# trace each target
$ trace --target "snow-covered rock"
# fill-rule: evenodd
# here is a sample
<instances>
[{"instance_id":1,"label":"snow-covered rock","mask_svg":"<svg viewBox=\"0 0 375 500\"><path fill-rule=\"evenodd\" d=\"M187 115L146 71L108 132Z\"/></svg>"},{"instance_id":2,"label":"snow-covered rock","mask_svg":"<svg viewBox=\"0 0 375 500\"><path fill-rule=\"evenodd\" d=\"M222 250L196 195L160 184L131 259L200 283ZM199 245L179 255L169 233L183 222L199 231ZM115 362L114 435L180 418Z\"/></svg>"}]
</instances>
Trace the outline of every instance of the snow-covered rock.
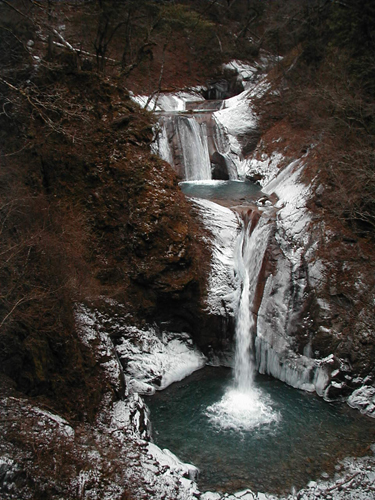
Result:
<instances>
[{"instance_id":1,"label":"snow-covered rock","mask_svg":"<svg viewBox=\"0 0 375 500\"><path fill-rule=\"evenodd\" d=\"M244 90L248 90L253 84L262 68L258 66L252 65L239 60L233 60L223 65L224 70L228 69L236 72L238 76L237 75L237 80L242 83Z\"/></svg>"},{"instance_id":2,"label":"snow-covered rock","mask_svg":"<svg viewBox=\"0 0 375 500\"><path fill-rule=\"evenodd\" d=\"M256 357L257 367L260 372L270 374L294 387L309 391L317 391L321 396L329 382L329 366L308 356L295 353L293 335L296 331L296 321L302 311L311 276L317 281L317 274L324 273L324 267L315 254L314 247L311 243L311 230L312 220L306 205L310 195L310 188L301 181L304 163L298 160L290 163L288 167L278 173L269 184L263 187L263 192L269 195L276 195L278 200L276 203L277 213L275 224L275 242L279 250L275 253L275 265L265 284L258 315L256 344ZM307 348L304 353L310 354Z\"/></svg>"},{"instance_id":3,"label":"snow-covered rock","mask_svg":"<svg viewBox=\"0 0 375 500\"><path fill-rule=\"evenodd\" d=\"M179 458L170 451L171 450L165 449L161 450L159 447L152 443L148 443L147 448L148 454L162 466L168 468L177 472L184 477L193 481L197 480L199 473L198 468L191 464L184 463L178 459Z\"/></svg>"},{"instance_id":4,"label":"snow-covered rock","mask_svg":"<svg viewBox=\"0 0 375 500\"><path fill-rule=\"evenodd\" d=\"M218 125L222 128L222 132L226 137L229 144L229 149L228 154L237 169L237 174L239 178L244 178L246 172L247 162L243 154L243 139L246 138L246 142L254 142L254 148L259 135L258 130L258 119L252 107L252 100L266 91L268 84L263 80L260 81L238 95L226 100L225 105L221 110L215 112L213 115Z\"/></svg>"},{"instance_id":5,"label":"snow-covered rock","mask_svg":"<svg viewBox=\"0 0 375 500\"><path fill-rule=\"evenodd\" d=\"M348 399L348 404L353 408L360 410L360 412L371 417L375 418L375 386L365 386L367 385L361 387L354 391Z\"/></svg>"},{"instance_id":6,"label":"snow-covered rock","mask_svg":"<svg viewBox=\"0 0 375 500\"><path fill-rule=\"evenodd\" d=\"M141 330L133 326L125 327L124 335L117 341L116 350L129 380L129 386L135 390L140 389L143 394L151 394L153 389L160 390L165 388L174 382L179 381L205 365L205 358L193 344L188 334L164 332L158 335L156 330L150 326L147 330Z\"/></svg>"},{"instance_id":7,"label":"snow-covered rock","mask_svg":"<svg viewBox=\"0 0 375 500\"><path fill-rule=\"evenodd\" d=\"M174 93L163 93L158 96L155 96L150 99L148 95L131 95L132 100L138 103L141 107L145 107L147 103L147 109L157 111L173 112L186 110L186 103L190 101L204 101L204 99L198 90L191 90L189 91L181 91Z\"/></svg>"},{"instance_id":8,"label":"snow-covered rock","mask_svg":"<svg viewBox=\"0 0 375 500\"><path fill-rule=\"evenodd\" d=\"M128 324L128 318L119 316L113 318L108 314L81 305L76 308L76 320L82 341L88 346L95 345L96 356L112 385L119 390L125 374L127 388L130 392L151 395L156 390L162 390L174 382L179 381L205 365L206 359L202 353L194 346L190 336L186 333L160 332L155 328L151 326L141 329ZM111 336L116 337L116 345L114 346Z\"/></svg>"},{"instance_id":9,"label":"snow-covered rock","mask_svg":"<svg viewBox=\"0 0 375 500\"><path fill-rule=\"evenodd\" d=\"M255 150L254 155L246 161L245 170L247 176L251 178L256 176L260 179L258 181L261 186L267 186L277 175L284 160L284 156L279 152L274 152L269 156L264 153L260 155L257 150ZM256 157L260 156L260 159Z\"/></svg>"},{"instance_id":10,"label":"snow-covered rock","mask_svg":"<svg viewBox=\"0 0 375 500\"><path fill-rule=\"evenodd\" d=\"M104 328L100 328L100 314L96 311L89 308L81 304L76 306L75 316L77 331L82 343L93 350L96 359L102 368L108 381L119 396L125 395L125 383L124 374L121 366L118 361L113 343L108 333Z\"/></svg>"},{"instance_id":11,"label":"snow-covered rock","mask_svg":"<svg viewBox=\"0 0 375 500\"><path fill-rule=\"evenodd\" d=\"M233 315L235 307L235 292L237 283L234 274L233 261L234 263L234 248L239 229L239 222L235 213L231 210L208 200L198 199L193 198L193 203L198 209L200 215L205 226L211 234L211 238L208 242L212 247L212 257L206 303L207 309L210 314L216 314L224 317L227 315Z\"/></svg>"}]
</instances>

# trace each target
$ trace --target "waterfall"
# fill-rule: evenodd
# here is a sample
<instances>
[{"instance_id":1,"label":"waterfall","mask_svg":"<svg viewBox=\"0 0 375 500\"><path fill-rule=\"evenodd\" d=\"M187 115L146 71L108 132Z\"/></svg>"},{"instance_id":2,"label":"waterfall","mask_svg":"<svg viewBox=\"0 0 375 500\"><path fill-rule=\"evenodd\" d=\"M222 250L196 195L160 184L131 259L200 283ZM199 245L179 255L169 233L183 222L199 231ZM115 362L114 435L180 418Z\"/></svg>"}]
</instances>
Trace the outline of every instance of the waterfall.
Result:
<instances>
[{"instance_id":1,"label":"waterfall","mask_svg":"<svg viewBox=\"0 0 375 500\"><path fill-rule=\"evenodd\" d=\"M234 180L238 180L239 163L238 156L231 151L231 147L229 139L226 131L224 126L220 123L214 114L212 115L213 127L213 135L212 139L213 143L213 150L224 160L228 174L229 179Z\"/></svg>"},{"instance_id":2,"label":"waterfall","mask_svg":"<svg viewBox=\"0 0 375 500\"><path fill-rule=\"evenodd\" d=\"M213 179L226 180L224 179L237 180L238 176L237 170L239 166L238 153L232 154L231 145L225 128L216 118L213 112L217 109L218 103L211 109L210 103L204 102L208 109L201 109L203 103L189 102L183 102L184 106L188 106L189 109L170 110L166 109L158 112L159 120L159 126L151 150L173 166L179 176L186 181L209 181Z\"/></svg>"},{"instance_id":3,"label":"waterfall","mask_svg":"<svg viewBox=\"0 0 375 500\"><path fill-rule=\"evenodd\" d=\"M211 164L208 141L207 126L205 122L199 123L194 116L189 116L185 114L172 113L160 115L159 120L160 127L152 147L153 152L172 165L180 177L187 181L211 180Z\"/></svg>"},{"instance_id":4,"label":"waterfall","mask_svg":"<svg viewBox=\"0 0 375 500\"><path fill-rule=\"evenodd\" d=\"M278 412L274 411L271 405L270 399L255 386L254 381L255 362L254 357L255 330L256 324L254 318L253 308L256 297L256 291L271 229L267 216L260 217L257 224L258 215L251 216L245 215L242 224L242 229L237 241L234 258L234 267L238 281L238 288L237 293L239 298L236 316L236 331L235 338L236 342L234 364L234 384L228 388L221 401L210 406L206 410L206 414L213 424L220 429L251 430L256 427L278 421L280 417Z\"/></svg>"},{"instance_id":5,"label":"waterfall","mask_svg":"<svg viewBox=\"0 0 375 500\"><path fill-rule=\"evenodd\" d=\"M176 126L179 142L180 150L182 154L182 161L185 168L185 180L189 181L196 180L207 180L211 179L211 164L208 149L206 125L204 123L200 124L196 121L194 117L178 116L176 119Z\"/></svg>"},{"instance_id":6,"label":"waterfall","mask_svg":"<svg viewBox=\"0 0 375 500\"><path fill-rule=\"evenodd\" d=\"M235 335L236 345L235 352L234 373L235 385L238 390L245 393L252 388L253 383L254 363L254 354L253 350L254 346L255 326L254 315L252 311L258 279L266 250L270 232L270 226L264 218L260 219L258 224L253 228L255 221L244 218L242 225L242 229L237 242L234 259L234 268L239 280L240 294L239 302L236 321L236 331Z\"/></svg>"}]
</instances>

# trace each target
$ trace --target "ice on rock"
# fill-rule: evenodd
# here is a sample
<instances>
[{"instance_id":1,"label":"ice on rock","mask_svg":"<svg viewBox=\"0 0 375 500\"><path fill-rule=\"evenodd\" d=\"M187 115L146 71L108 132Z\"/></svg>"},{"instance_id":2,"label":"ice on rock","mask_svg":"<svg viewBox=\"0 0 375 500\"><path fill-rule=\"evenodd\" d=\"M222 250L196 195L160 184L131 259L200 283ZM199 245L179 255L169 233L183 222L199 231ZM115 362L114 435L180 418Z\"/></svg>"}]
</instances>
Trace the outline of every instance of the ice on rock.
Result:
<instances>
[{"instance_id":1,"label":"ice on rock","mask_svg":"<svg viewBox=\"0 0 375 500\"><path fill-rule=\"evenodd\" d=\"M141 395L145 395L150 396L154 394L155 392L155 387L150 384L144 383L146 382L139 381L135 379L130 378L127 380L128 384L129 390L134 393L137 393Z\"/></svg>"},{"instance_id":2,"label":"ice on rock","mask_svg":"<svg viewBox=\"0 0 375 500\"><path fill-rule=\"evenodd\" d=\"M278 175L280 166L285 159L281 153L277 152L273 152L270 156L263 154L260 159L255 158L259 154L256 148L252 157L247 160L245 166L245 171L248 176L252 176L258 173L261 177L260 182L261 186L266 186Z\"/></svg>"},{"instance_id":3,"label":"ice on rock","mask_svg":"<svg viewBox=\"0 0 375 500\"><path fill-rule=\"evenodd\" d=\"M169 458L172 464L172 468L180 472L184 477L188 478L193 481L197 480L199 473L199 469L195 466L191 464L185 463L178 459L179 458L168 449L163 449L163 453Z\"/></svg>"},{"instance_id":4,"label":"ice on rock","mask_svg":"<svg viewBox=\"0 0 375 500\"><path fill-rule=\"evenodd\" d=\"M311 194L310 188L301 181L301 176L304 166L303 161L297 160L278 173L262 190L267 194L275 193L278 197L275 238L282 252L276 256L276 265L272 274L267 278L260 307L258 313L257 336L255 341L257 370L261 373L267 373L294 387L309 391L315 391L322 397L330 379L327 363L317 361L308 356L311 350L307 344L303 355L295 354L293 348L293 338L288 335L293 319L290 311L298 311L299 303L303 303L303 298L309 286L315 285L317 290L324 280L324 264L315 257L315 249L311 247L310 236L311 218L306 205ZM300 269L306 269L307 263L307 268L302 275ZM321 309L324 314L324 308L321 304Z\"/></svg>"},{"instance_id":5,"label":"ice on rock","mask_svg":"<svg viewBox=\"0 0 375 500\"><path fill-rule=\"evenodd\" d=\"M173 165L173 158L170 146L169 145L167 130L166 124L163 120L160 124L160 129L159 129L155 139L151 146L151 149L154 154L156 154L165 161L171 165Z\"/></svg>"},{"instance_id":6,"label":"ice on rock","mask_svg":"<svg viewBox=\"0 0 375 500\"><path fill-rule=\"evenodd\" d=\"M253 83L257 76L260 70L260 68L243 62L238 60L233 60L228 63L223 65L223 69L227 69L236 71L238 75L238 80L243 84L245 91L252 87L254 83Z\"/></svg>"},{"instance_id":7,"label":"ice on rock","mask_svg":"<svg viewBox=\"0 0 375 500\"><path fill-rule=\"evenodd\" d=\"M163 337L158 336L155 330L151 327L147 330L141 330L134 327L128 327L127 331L119 341L116 347L117 352L125 367L125 373L130 379L130 385L136 392L139 388L143 394L152 394L152 388L159 390L165 388L174 382L179 381L205 365L205 357L192 344L188 334L176 334L164 332Z\"/></svg>"},{"instance_id":8,"label":"ice on rock","mask_svg":"<svg viewBox=\"0 0 375 500\"><path fill-rule=\"evenodd\" d=\"M215 492L205 492L200 496L200 500L221 500L222 498L222 497L219 493Z\"/></svg>"},{"instance_id":9,"label":"ice on rock","mask_svg":"<svg viewBox=\"0 0 375 500\"><path fill-rule=\"evenodd\" d=\"M254 494L248 489L241 491L234 494L235 497L242 500L254 500L255 498Z\"/></svg>"},{"instance_id":10,"label":"ice on rock","mask_svg":"<svg viewBox=\"0 0 375 500\"><path fill-rule=\"evenodd\" d=\"M239 228L239 223L236 215L229 209L207 200L197 199L193 199L194 205L198 208L203 222L212 235L210 242L212 246L212 250L211 269L209 279L208 292L206 301L208 313L225 316L229 314L233 315L236 301L235 293L236 287L233 264L235 243Z\"/></svg>"},{"instance_id":11,"label":"ice on rock","mask_svg":"<svg viewBox=\"0 0 375 500\"><path fill-rule=\"evenodd\" d=\"M239 141L240 137L246 134L257 134L258 126L258 120L251 106L251 100L254 95L254 89L246 90L238 95L226 100L224 109L217 111L213 114L215 120L222 128L225 132L229 146L229 154L232 160L236 165L238 177L243 178L246 172L246 161L243 157L242 152L242 147Z\"/></svg>"},{"instance_id":12,"label":"ice on rock","mask_svg":"<svg viewBox=\"0 0 375 500\"><path fill-rule=\"evenodd\" d=\"M84 343L90 347L94 342L96 346L97 359L105 371L107 377L116 389L120 389L120 383L124 376L121 365L124 367L128 389L132 392L150 395L154 393L155 389L163 389L174 382L179 381L205 365L206 359L200 351L193 346L190 336L185 333L158 332L152 327L142 330L127 324L126 318L110 318L96 310L91 310L87 307L77 305L76 319L80 334ZM118 339L115 349L107 332L108 328L116 332Z\"/></svg>"},{"instance_id":13,"label":"ice on rock","mask_svg":"<svg viewBox=\"0 0 375 500\"><path fill-rule=\"evenodd\" d=\"M276 206L279 208L277 220L278 222L278 229L283 238L282 248L291 262L299 265L300 253L307 243L310 236L308 231L311 220L310 214L306 207L307 202L311 194L311 188L303 184L300 179L304 166L300 160L296 160L287 167L271 182L263 188L263 192L270 194L274 193L278 196L279 200ZM295 247L296 243L298 246L297 250ZM295 245L290 245L291 241Z\"/></svg>"},{"instance_id":14,"label":"ice on rock","mask_svg":"<svg viewBox=\"0 0 375 500\"><path fill-rule=\"evenodd\" d=\"M283 351L278 351L271 345L260 337L256 337L256 361L259 372L271 375L280 380L295 388L299 388L308 392L316 392L322 396L328 384L330 379L326 370L325 366L312 359L302 355L295 354L290 348Z\"/></svg>"},{"instance_id":15,"label":"ice on rock","mask_svg":"<svg viewBox=\"0 0 375 500\"><path fill-rule=\"evenodd\" d=\"M177 456L173 454L170 450L166 449L161 450L159 447L152 443L148 443L147 450L149 455L155 460L162 466L167 467L176 472L182 476L193 481L197 479L199 472L198 468L191 464L183 463Z\"/></svg>"},{"instance_id":16,"label":"ice on rock","mask_svg":"<svg viewBox=\"0 0 375 500\"><path fill-rule=\"evenodd\" d=\"M348 400L348 404L353 408L360 410L360 412L369 416L375 418L375 386L366 386L366 385L359 388L352 393Z\"/></svg>"}]
</instances>

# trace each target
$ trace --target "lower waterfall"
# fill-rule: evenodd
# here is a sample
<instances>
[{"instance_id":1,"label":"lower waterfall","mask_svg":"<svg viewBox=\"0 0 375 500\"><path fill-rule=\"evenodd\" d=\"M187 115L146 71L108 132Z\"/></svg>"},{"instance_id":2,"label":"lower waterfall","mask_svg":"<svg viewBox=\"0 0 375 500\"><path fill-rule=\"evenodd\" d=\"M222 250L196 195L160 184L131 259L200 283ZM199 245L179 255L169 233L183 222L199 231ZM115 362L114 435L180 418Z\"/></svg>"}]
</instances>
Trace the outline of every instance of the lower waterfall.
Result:
<instances>
[{"instance_id":1,"label":"lower waterfall","mask_svg":"<svg viewBox=\"0 0 375 500\"><path fill-rule=\"evenodd\" d=\"M267 245L270 227L262 218L253 230L254 220L248 220L247 215L243 222L243 226L237 242L234 258L234 268L239 280L240 292L239 302L236 321L236 330L235 337L236 341L235 350L235 360L234 367L235 387L241 392L245 393L253 387L254 363L254 336L255 322L252 310L258 279Z\"/></svg>"},{"instance_id":2,"label":"lower waterfall","mask_svg":"<svg viewBox=\"0 0 375 500\"><path fill-rule=\"evenodd\" d=\"M241 231L237 240L234 257L234 267L238 282L238 306L236 316L234 371L234 380L220 401L207 408L207 415L214 424L221 428L230 428L242 430L249 430L260 425L278 421L279 417L278 412L274 411L269 397L262 393L254 383L255 365L254 340L256 324L252 310L259 277L271 229L266 218L261 218L257 224L257 217L250 217L247 213L243 218Z\"/></svg>"}]
</instances>

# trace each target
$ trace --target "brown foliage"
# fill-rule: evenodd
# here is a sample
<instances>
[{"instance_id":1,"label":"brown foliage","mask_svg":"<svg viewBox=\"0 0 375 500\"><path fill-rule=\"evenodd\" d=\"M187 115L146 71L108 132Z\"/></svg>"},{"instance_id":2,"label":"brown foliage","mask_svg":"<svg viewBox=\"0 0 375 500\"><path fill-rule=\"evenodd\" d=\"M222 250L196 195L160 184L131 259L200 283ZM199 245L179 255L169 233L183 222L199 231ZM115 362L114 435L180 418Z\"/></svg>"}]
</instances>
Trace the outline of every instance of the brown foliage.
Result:
<instances>
[{"instance_id":1,"label":"brown foliage","mask_svg":"<svg viewBox=\"0 0 375 500\"><path fill-rule=\"evenodd\" d=\"M90 377L96 377L91 354L82 348L73 334L74 329L73 305L75 300L81 300L88 292L93 293L93 283L85 258L87 244L82 222L73 209L53 200L53 204L43 193L31 195L22 184L23 173L19 172L18 182L5 182L6 174L2 179L1 233L0 248L0 279L1 283L0 308L0 342L1 370L18 382L18 387L28 393L37 394L43 393L56 398L56 403L74 410L79 417L93 405L88 397L91 383ZM96 396L91 395L95 401L99 400L100 391ZM3 167L3 172L7 170L8 165Z\"/></svg>"},{"instance_id":2,"label":"brown foliage","mask_svg":"<svg viewBox=\"0 0 375 500\"><path fill-rule=\"evenodd\" d=\"M52 404L79 418L92 418L99 400L106 388L92 355L78 340L74 323L74 303L88 299L98 301L101 295L118 299L135 319L154 318L157 311L169 319L172 313L186 316L192 330L197 321L191 309L197 311L206 268L201 265L199 243L193 235L198 230L191 217L189 206L178 189L176 177L169 166L150 154L148 147L152 139L152 120L149 114L132 103L127 92L116 79L81 70L55 53L50 61L43 60L30 79L1 77L0 98L5 110L1 115L1 205L0 278L2 285L0 300L0 348L1 370L16 381L19 389L28 394L48 396Z\"/></svg>"},{"instance_id":3,"label":"brown foliage","mask_svg":"<svg viewBox=\"0 0 375 500\"><path fill-rule=\"evenodd\" d=\"M326 194L321 201L326 209L343 222L348 225L359 235L372 238L374 234L375 212L375 167L373 150L375 142L374 114L375 110L375 103L352 77L348 69L348 54L333 48L328 51L318 67L307 64L303 57L303 46L297 46L291 51L271 74L272 90L258 102L258 109L262 118L263 128L266 130L276 122L286 120L295 130L304 135L307 147L316 146L319 156L319 174L321 179L327 186Z\"/></svg>"}]
</instances>

